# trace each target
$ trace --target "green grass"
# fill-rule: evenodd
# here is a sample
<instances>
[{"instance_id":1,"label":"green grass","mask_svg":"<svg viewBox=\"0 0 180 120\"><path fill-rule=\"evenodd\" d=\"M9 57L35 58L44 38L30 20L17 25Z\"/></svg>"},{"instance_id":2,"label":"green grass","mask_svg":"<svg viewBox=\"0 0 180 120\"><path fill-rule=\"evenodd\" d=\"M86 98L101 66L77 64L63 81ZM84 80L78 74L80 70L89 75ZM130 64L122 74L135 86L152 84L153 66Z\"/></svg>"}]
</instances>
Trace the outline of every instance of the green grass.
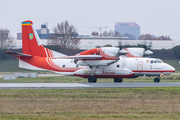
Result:
<instances>
[{"instance_id":1,"label":"green grass","mask_svg":"<svg viewBox=\"0 0 180 120\"><path fill-rule=\"evenodd\" d=\"M31 89L21 89L9 90L5 89L0 91L0 120L9 120L13 119L20 120L60 120L98 120L120 120L133 120L131 119L145 120L143 119L149 120L153 119L154 120L169 120L180 119L180 87L158 87L154 88L122 88L90 89L66 89L62 90L56 89L39 89L35 90Z\"/></svg>"},{"instance_id":2,"label":"green grass","mask_svg":"<svg viewBox=\"0 0 180 120\"><path fill-rule=\"evenodd\" d=\"M178 59L174 60L162 60L166 63L167 63L172 66L176 69L176 72L180 72L180 62L179 64L180 60Z\"/></svg>"},{"instance_id":3,"label":"green grass","mask_svg":"<svg viewBox=\"0 0 180 120\"><path fill-rule=\"evenodd\" d=\"M26 70L18 67L19 61L20 60L1 60L0 63L0 72L7 72L20 71L24 71Z\"/></svg>"}]
</instances>

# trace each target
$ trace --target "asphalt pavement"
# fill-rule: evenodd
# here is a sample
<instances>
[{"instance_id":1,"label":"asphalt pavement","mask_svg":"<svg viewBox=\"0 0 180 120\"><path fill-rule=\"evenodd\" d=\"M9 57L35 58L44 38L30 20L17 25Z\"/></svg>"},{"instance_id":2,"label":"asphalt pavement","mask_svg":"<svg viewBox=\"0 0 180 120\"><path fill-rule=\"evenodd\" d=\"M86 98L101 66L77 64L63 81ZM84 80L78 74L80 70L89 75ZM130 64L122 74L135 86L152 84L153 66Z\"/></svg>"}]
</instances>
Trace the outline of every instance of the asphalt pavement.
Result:
<instances>
[{"instance_id":1,"label":"asphalt pavement","mask_svg":"<svg viewBox=\"0 0 180 120\"><path fill-rule=\"evenodd\" d=\"M165 83L162 82L158 83L0 83L0 89L79 89L96 88L135 88L152 87L161 87L176 86L180 86L180 83L174 82L176 83Z\"/></svg>"}]
</instances>

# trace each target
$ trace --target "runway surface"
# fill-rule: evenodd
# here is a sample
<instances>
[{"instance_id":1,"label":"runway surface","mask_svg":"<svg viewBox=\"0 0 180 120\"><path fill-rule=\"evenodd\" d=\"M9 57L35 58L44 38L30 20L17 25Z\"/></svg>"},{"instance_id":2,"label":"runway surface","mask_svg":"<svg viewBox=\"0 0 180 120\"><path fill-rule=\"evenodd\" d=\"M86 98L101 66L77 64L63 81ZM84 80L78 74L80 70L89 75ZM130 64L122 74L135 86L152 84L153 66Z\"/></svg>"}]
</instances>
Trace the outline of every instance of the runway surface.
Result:
<instances>
[{"instance_id":1,"label":"runway surface","mask_svg":"<svg viewBox=\"0 0 180 120\"><path fill-rule=\"evenodd\" d=\"M174 86L180 86L180 83L0 83L0 89L78 89L95 88L134 88L151 87L157 87Z\"/></svg>"}]
</instances>

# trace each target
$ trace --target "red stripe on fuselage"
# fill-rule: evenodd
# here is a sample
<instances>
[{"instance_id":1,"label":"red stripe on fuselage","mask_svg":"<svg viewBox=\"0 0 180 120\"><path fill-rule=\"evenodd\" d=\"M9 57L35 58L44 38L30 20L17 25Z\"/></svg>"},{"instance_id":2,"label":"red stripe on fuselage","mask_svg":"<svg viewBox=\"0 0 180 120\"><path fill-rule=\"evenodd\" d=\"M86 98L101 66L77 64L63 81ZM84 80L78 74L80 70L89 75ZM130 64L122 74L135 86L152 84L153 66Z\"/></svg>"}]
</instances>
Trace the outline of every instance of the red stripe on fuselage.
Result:
<instances>
[{"instance_id":1,"label":"red stripe on fuselage","mask_svg":"<svg viewBox=\"0 0 180 120\"><path fill-rule=\"evenodd\" d=\"M158 70L152 71L153 70L150 71L146 70L148 71L144 70L140 70L142 71L136 70L131 70L134 72L142 72L140 73L145 72L151 72L149 73L157 72L175 72L175 70L166 70L156 71Z\"/></svg>"},{"instance_id":2,"label":"red stripe on fuselage","mask_svg":"<svg viewBox=\"0 0 180 120\"><path fill-rule=\"evenodd\" d=\"M128 78L133 77L131 76L135 74L133 73L134 74L124 75L92 75L94 76L98 78ZM87 78L91 76L91 75L84 75L74 74L75 76L84 77L82 78Z\"/></svg>"}]
</instances>

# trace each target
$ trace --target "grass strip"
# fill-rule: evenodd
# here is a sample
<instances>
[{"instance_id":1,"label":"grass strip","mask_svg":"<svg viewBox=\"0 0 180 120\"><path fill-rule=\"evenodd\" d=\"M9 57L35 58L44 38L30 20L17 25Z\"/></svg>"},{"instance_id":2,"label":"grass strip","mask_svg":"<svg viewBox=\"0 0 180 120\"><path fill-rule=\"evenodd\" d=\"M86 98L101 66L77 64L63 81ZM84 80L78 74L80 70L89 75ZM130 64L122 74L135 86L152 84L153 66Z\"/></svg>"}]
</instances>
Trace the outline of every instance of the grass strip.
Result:
<instances>
[{"instance_id":1,"label":"grass strip","mask_svg":"<svg viewBox=\"0 0 180 120\"><path fill-rule=\"evenodd\" d=\"M66 89L62 90L56 89L39 89L35 90L31 89L21 89L9 90L5 89L0 91L0 119L15 119L19 120L35 119L45 119L52 120L61 119L74 120L78 119L83 120L83 119L90 120L99 120L103 119L108 120L125 119L123 120L134 119L146 119L148 120L153 119L157 120L161 119L165 120L174 119L180 119L180 87L159 87L155 88L116 88L80 89Z\"/></svg>"}]
</instances>

